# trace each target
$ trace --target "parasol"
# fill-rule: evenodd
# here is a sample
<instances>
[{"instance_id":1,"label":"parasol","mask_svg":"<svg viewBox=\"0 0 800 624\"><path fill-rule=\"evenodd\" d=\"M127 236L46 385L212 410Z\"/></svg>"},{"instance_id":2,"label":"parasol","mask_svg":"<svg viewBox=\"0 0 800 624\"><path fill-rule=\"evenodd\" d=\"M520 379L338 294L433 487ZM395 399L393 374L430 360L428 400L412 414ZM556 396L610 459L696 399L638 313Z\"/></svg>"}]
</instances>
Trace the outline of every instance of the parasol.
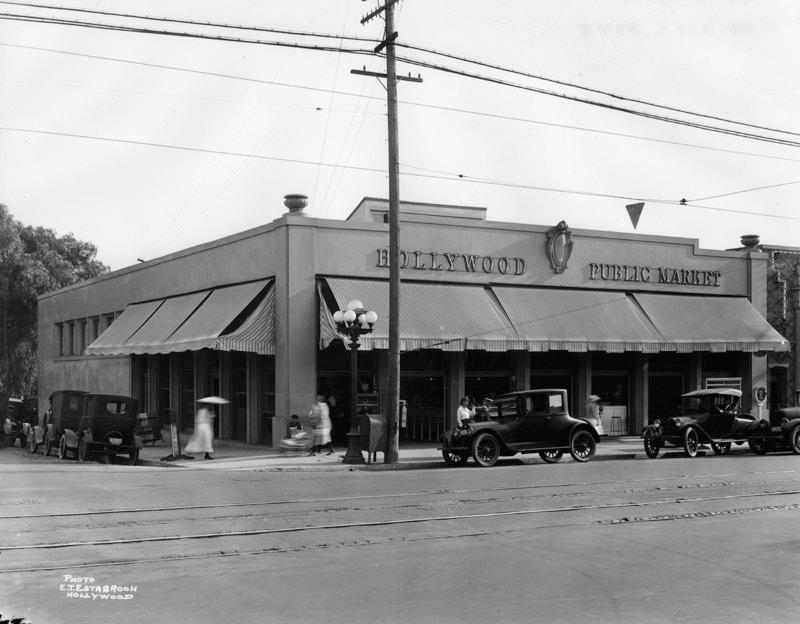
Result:
<instances>
[{"instance_id":1,"label":"parasol","mask_svg":"<svg viewBox=\"0 0 800 624\"><path fill-rule=\"evenodd\" d=\"M221 397L217 396L209 396L197 400L196 403L203 403L221 405L225 405L230 404L230 401Z\"/></svg>"}]
</instances>

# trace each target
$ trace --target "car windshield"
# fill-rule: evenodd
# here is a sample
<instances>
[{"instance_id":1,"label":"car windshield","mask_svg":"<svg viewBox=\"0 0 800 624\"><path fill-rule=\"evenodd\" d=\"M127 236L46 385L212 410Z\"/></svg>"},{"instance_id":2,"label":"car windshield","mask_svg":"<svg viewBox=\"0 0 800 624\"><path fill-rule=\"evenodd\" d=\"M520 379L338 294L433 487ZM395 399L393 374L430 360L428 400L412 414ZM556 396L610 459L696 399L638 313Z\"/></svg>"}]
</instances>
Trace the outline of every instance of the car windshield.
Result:
<instances>
[{"instance_id":1,"label":"car windshield","mask_svg":"<svg viewBox=\"0 0 800 624\"><path fill-rule=\"evenodd\" d=\"M713 408L718 410L727 412L736 411L739 402L739 398L733 395L719 394L710 395L683 397L682 408L682 413L687 414L695 414L709 412Z\"/></svg>"},{"instance_id":2,"label":"car windshield","mask_svg":"<svg viewBox=\"0 0 800 624\"><path fill-rule=\"evenodd\" d=\"M544 413L559 412L563 411L564 407L562 394L558 392L552 393L537 393L527 398L528 408L532 413Z\"/></svg>"}]
</instances>

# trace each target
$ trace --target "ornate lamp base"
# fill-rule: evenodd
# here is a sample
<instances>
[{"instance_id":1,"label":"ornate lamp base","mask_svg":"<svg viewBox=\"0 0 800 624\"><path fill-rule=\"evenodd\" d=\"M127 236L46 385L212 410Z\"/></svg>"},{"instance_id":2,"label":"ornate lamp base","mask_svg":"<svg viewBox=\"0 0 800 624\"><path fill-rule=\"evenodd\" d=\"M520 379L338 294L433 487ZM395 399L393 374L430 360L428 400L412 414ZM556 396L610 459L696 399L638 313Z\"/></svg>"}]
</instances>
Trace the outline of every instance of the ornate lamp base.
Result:
<instances>
[{"instance_id":1,"label":"ornate lamp base","mask_svg":"<svg viewBox=\"0 0 800 624\"><path fill-rule=\"evenodd\" d=\"M365 462L361 450L361 434L357 429L353 429L347 433L348 444L347 453L343 459L343 463L348 464L364 464Z\"/></svg>"}]
</instances>

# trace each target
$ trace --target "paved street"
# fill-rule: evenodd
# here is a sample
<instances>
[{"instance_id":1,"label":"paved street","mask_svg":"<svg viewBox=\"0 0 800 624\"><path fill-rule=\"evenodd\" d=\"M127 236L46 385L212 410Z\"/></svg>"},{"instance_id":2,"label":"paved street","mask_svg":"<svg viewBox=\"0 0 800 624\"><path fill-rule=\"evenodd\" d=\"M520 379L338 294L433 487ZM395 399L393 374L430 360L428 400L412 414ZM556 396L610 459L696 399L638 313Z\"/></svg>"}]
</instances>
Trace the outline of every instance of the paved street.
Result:
<instances>
[{"instance_id":1,"label":"paved street","mask_svg":"<svg viewBox=\"0 0 800 624\"><path fill-rule=\"evenodd\" d=\"M3 479L0 546L0 613L37 622L383 622L796 622L800 597L798 513L800 506L800 464L794 455L757 456L742 452L731 456L576 463L566 458L559 464L505 462L492 469L464 468L375 472L279 472L262 470L250 463L234 469L167 468L61 462L15 449L0 450Z\"/></svg>"}]
</instances>

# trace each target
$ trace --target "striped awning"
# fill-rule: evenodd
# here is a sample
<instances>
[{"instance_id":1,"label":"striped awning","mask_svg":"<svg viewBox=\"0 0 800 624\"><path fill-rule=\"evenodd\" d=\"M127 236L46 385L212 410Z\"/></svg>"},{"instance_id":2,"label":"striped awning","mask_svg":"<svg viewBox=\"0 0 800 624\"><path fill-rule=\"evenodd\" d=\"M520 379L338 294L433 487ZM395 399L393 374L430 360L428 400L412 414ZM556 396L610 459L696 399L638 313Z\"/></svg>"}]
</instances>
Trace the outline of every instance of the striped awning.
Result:
<instances>
[{"instance_id":1,"label":"striped awning","mask_svg":"<svg viewBox=\"0 0 800 624\"><path fill-rule=\"evenodd\" d=\"M466 286L447 284L401 282L402 310L400 328L401 350L432 349L447 351L461 351L467 349L481 349L491 351L504 351L517 340L517 336L494 301L489 289L479 286ZM324 349L338 334L331 314L337 309L344 309L349 301L357 299L379 315L372 333L360 337L360 350L388 349L389 303L389 284L385 281L332 278L320 279L320 346Z\"/></svg>"},{"instance_id":2,"label":"striped awning","mask_svg":"<svg viewBox=\"0 0 800 624\"><path fill-rule=\"evenodd\" d=\"M649 351L652 345L659 340L649 319L644 315L630 296L623 292L533 288L521 288L497 286L492 289L511 320L523 343L521 348L531 351L561 350L574 352L597 351L614 352L635 351Z\"/></svg>"},{"instance_id":3,"label":"striped awning","mask_svg":"<svg viewBox=\"0 0 800 624\"><path fill-rule=\"evenodd\" d=\"M148 302L131 304L101 336L86 348L86 354L94 355L154 354L198 350L206 348L227 351L235 350L273 355L275 342L274 307L275 302L271 279L259 281L222 287Z\"/></svg>"},{"instance_id":4,"label":"striped awning","mask_svg":"<svg viewBox=\"0 0 800 624\"><path fill-rule=\"evenodd\" d=\"M770 325L748 299L741 297L698 296L663 294L634 294L634 298L652 323L660 339L658 350L683 352L706 351L715 352L738 351L744 352L791 351L791 344Z\"/></svg>"},{"instance_id":5,"label":"striped awning","mask_svg":"<svg viewBox=\"0 0 800 624\"><path fill-rule=\"evenodd\" d=\"M791 346L744 297L661 294L643 294L601 290L498 286L479 286L410 282L401 283L400 350L435 349L450 351L477 349L492 351L523 350L535 352L556 350L574 352L601 351L612 353L633 352L746 352L789 351ZM335 278L319 279L320 309L320 345L323 349L339 336L331 312L345 307L350 300L358 299L379 314L374 331L361 339L361 349L388 349L388 281Z\"/></svg>"}]
</instances>

